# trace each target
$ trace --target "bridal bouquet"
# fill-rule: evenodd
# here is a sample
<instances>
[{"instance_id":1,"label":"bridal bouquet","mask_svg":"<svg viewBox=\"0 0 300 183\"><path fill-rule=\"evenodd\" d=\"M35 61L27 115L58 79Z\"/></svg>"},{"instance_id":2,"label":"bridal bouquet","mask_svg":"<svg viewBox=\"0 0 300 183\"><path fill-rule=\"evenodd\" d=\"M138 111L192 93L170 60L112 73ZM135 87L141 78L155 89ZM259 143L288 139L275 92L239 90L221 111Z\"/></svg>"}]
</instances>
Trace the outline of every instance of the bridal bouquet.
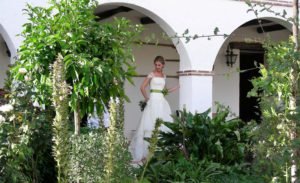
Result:
<instances>
[{"instance_id":1,"label":"bridal bouquet","mask_svg":"<svg viewBox=\"0 0 300 183\"><path fill-rule=\"evenodd\" d=\"M143 111L147 104L148 103L144 100L142 100L139 102L140 110Z\"/></svg>"},{"instance_id":2,"label":"bridal bouquet","mask_svg":"<svg viewBox=\"0 0 300 183\"><path fill-rule=\"evenodd\" d=\"M167 88L164 88L162 91L162 92L164 96L168 95L169 92Z\"/></svg>"}]
</instances>

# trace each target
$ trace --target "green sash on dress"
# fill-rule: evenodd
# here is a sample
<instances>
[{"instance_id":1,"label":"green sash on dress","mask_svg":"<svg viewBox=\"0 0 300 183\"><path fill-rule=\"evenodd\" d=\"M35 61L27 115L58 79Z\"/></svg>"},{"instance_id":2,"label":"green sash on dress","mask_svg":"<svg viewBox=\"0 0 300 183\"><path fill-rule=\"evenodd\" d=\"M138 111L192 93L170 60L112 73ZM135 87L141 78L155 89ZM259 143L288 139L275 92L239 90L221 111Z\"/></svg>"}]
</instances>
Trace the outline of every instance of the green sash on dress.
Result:
<instances>
[{"instance_id":1,"label":"green sash on dress","mask_svg":"<svg viewBox=\"0 0 300 183\"><path fill-rule=\"evenodd\" d=\"M162 93L162 90L155 89L151 89L150 92L153 93Z\"/></svg>"}]
</instances>

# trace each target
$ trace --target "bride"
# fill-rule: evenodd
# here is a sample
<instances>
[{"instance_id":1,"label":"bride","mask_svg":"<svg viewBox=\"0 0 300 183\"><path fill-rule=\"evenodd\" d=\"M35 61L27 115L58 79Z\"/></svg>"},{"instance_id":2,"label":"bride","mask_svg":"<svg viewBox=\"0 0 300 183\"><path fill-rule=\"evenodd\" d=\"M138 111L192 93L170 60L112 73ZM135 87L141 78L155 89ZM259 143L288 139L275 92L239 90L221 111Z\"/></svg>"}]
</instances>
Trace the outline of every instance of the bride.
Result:
<instances>
[{"instance_id":1,"label":"bride","mask_svg":"<svg viewBox=\"0 0 300 183\"><path fill-rule=\"evenodd\" d=\"M141 86L141 92L144 97L147 104L144 110L142 115L141 120L135 134L131 140L130 149L131 153L133 157L133 162L138 163L142 161L147 157L148 153L148 149L149 143L143 139L146 137L151 137L155 124L157 118L161 118L164 121L172 122L171 114L171 110L169 105L162 92L165 86L166 75L162 72L165 65L165 59L161 56L156 56L154 60L154 69L144 80ZM172 88L167 89L168 93L172 92L179 88L179 85ZM150 91L149 98L146 89L150 85ZM161 126L160 130L165 131L167 130L167 127Z\"/></svg>"}]
</instances>

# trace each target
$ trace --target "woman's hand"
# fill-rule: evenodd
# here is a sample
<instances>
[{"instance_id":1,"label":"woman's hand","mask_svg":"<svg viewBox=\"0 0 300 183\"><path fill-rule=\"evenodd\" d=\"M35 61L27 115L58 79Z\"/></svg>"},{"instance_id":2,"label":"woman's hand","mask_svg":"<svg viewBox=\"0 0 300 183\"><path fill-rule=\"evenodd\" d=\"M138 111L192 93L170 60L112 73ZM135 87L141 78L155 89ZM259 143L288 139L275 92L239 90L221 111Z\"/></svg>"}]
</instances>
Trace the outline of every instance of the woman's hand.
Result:
<instances>
[{"instance_id":1,"label":"woman's hand","mask_svg":"<svg viewBox=\"0 0 300 183\"><path fill-rule=\"evenodd\" d=\"M168 92L172 92L180 88L180 85L179 84L174 87L169 89L168 88Z\"/></svg>"}]
</instances>

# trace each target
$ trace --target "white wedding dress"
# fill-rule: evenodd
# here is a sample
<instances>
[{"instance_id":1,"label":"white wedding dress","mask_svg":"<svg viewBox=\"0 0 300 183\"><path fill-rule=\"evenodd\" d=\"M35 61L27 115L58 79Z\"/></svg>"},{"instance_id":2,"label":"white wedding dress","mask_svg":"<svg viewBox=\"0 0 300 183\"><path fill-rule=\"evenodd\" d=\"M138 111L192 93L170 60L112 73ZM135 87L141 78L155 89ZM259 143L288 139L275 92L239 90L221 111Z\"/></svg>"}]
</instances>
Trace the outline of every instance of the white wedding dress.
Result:
<instances>
[{"instance_id":1,"label":"white wedding dress","mask_svg":"<svg viewBox=\"0 0 300 183\"><path fill-rule=\"evenodd\" d=\"M158 92L163 90L165 86L165 82L166 78L164 77L157 77L150 73L147 78L151 78L150 83L150 90L154 90L154 92L150 92L150 96L141 118L140 123L131 141L129 149L135 162L141 161L143 158L147 157L148 153L148 149L149 143L143 139L146 137L151 137L155 124L157 118L161 118L165 121L170 122L172 121L171 110L169 105L162 92ZM162 125L159 130L166 131L171 131L166 126Z\"/></svg>"}]
</instances>

